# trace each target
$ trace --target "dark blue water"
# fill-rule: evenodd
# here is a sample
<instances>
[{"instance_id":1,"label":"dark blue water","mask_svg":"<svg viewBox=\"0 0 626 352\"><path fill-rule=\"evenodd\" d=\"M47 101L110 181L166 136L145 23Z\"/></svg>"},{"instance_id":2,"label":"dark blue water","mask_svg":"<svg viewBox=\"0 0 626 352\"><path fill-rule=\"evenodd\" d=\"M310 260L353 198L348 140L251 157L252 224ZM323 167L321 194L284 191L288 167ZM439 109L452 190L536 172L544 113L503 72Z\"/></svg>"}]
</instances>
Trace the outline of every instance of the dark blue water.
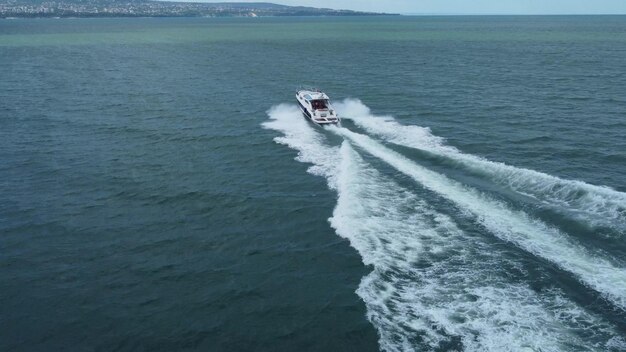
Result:
<instances>
[{"instance_id":1,"label":"dark blue water","mask_svg":"<svg viewBox=\"0 0 626 352\"><path fill-rule=\"evenodd\" d=\"M575 17L467 17L228 19L114 19L2 20L0 31L0 349L13 351L90 350L244 350L422 350L531 351L626 350L626 101L622 92L626 82L626 18L621 16ZM300 84L320 85L333 99L344 120L340 128L319 128L305 121L294 106L294 88Z\"/></svg>"}]
</instances>

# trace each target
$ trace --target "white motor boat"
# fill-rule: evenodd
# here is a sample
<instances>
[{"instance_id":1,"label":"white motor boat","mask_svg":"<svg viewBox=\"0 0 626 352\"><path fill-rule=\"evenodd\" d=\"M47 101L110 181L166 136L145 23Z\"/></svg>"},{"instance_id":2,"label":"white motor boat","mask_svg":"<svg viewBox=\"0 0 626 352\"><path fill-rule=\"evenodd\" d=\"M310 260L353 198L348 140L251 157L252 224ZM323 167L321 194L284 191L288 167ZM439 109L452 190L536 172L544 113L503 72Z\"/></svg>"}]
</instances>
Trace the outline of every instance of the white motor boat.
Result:
<instances>
[{"instance_id":1,"label":"white motor boat","mask_svg":"<svg viewBox=\"0 0 626 352\"><path fill-rule=\"evenodd\" d=\"M340 122L340 120L330 102L330 98L324 93L316 89L298 89L296 96L300 108L304 116L314 122L321 125L324 124L336 124Z\"/></svg>"}]
</instances>

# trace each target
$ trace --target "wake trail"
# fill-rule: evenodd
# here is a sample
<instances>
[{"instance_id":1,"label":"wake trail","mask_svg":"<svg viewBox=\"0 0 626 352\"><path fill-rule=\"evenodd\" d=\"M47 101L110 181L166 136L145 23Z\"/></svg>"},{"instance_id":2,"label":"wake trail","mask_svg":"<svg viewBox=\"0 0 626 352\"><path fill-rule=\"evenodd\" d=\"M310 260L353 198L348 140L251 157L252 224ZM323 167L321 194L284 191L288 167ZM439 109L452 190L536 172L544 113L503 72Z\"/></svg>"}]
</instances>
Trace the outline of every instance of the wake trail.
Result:
<instances>
[{"instance_id":1,"label":"wake trail","mask_svg":"<svg viewBox=\"0 0 626 352\"><path fill-rule=\"evenodd\" d=\"M435 211L409 191L382 177L375 169L369 168L355 151L345 141L342 147L337 187L339 199L330 222L339 235L348 239L353 247L359 251L365 263L373 265L375 270L363 279L358 291L368 307L368 317L380 329L382 350L393 351L417 350L416 342L423 339L430 348L453 349L457 339L465 351L490 351L593 350L594 346L582 340L571 331L575 328L568 322L575 321L612 335L610 328L565 299L556 290L541 297L525 285L507 282L499 271L508 263L484 244L466 237L450 217Z\"/></svg>"},{"instance_id":2,"label":"wake trail","mask_svg":"<svg viewBox=\"0 0 626 352\"><path fill-rule=\"evenodd\" d=\"M297 161L313 164L308 170L311 174L327 177L329 188L336 189L336 181L337 169L339 162L339 148L330 146L323 143L324 137L311 128L305 120L294 118L299 116L300 112L297 108L292 105L286 104L281 104L271 108L268 112L272 120L263 123L262 127L282 132L284 136L275 138L274 141L287 146L298 151Z\"/></svg>"},{"instance_id":3,"label":"wake trail","mask_svg":"<svg viewBox=\"0 0 626 352\"><path fill-rule=\"evenodd\" d=\"M487 176L493 181L525 196L531 196L550 208L569 216L592 227L603 226L625 233L626 229L626 194L604 186L597 186L580 181L563 179L530 169L514 167L500 162L491 161L478 156L463 153L455 148L444 144L443 138L435 136L426 127L402 125L390 116L372 116L370 109L359 100L348 99L335 104L340 114L368 132L395 144L426 151L433 154L447 158L475 173Z\"/></svg>"},{"instance_id":4,"label":"wake trail","mask_svg":"<svg viewBox=\"0 0 626 352\"><path fill-rule=\"evenodd\" d=\"M537 293L524 284L511 282L503 271L518 264L507 259L487 244L475 238L469 238L450 217L433 209L413 192L385 177L363 160L346 138L340 148L328 145L326 139L301 117L295 106L281 105L269 110L270 120L262 126L283 133L275 141L298 151L297 161L313 164L308 172L327 178L329 186L337 191L338 199L330 223L339 235L347 239L360 254L364 263L373 266L373 271L362 280L357 292L366 304L368 318L379 332L381 350L389 351L450 350L483 351L568 351L619 350L626 345L610 324L582 309L555 289Z\"/></svg>"},{"instance_id":5,"label":"wake trail","mask_svg":"<svg viewBox=\"0 0 626 352\"><path fill-rule=\"evenodd\" d=\"M327 129L346 138L370 154L378 158L397 170L413 179L427 189L453 202L461 209L467 211L476 217L477 221L500 239L514 244L526 251L555 264L562 269L575 275L582 283L598 292L604 297L622 310L626 310L626 268L617 265L611 261L593 255L584 248L573 242L557 229L553 228L521 211L509 209L507 205L435 172L425 168L367 136L339 127L331 127Z\"/></svg>"}]
</instances>

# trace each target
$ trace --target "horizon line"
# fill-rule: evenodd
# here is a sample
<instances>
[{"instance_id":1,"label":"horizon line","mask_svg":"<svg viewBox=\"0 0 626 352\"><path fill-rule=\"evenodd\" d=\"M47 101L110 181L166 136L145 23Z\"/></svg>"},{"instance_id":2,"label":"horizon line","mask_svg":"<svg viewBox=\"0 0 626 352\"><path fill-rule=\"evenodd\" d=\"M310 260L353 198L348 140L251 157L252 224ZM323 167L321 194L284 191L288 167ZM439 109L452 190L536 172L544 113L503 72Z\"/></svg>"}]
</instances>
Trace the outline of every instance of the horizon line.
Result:
<instances>
[{"instance_id":1,"label":"horizon line","mask_svg":"<svg viewBox=\"0 0 626 352\"><path fill-rule=\"evenodd\" d=\"M626 12L622 13L399 13L399 15L404 16L622 16L626 15Z\"/></svg>"}]
</instances>

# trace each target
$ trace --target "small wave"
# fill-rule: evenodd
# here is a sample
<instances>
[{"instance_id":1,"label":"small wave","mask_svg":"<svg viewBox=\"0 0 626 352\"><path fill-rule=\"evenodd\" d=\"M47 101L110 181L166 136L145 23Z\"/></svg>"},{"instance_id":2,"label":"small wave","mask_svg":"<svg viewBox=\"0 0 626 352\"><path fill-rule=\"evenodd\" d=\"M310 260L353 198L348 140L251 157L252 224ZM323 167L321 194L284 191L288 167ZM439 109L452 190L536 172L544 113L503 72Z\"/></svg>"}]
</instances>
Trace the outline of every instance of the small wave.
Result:
<instances>
[{"instance_id":1,"label":"small wave","mask_svg":"<svg viewBox=\"0 0 626 352\"><path fill-rule=\"evenodd\" d=\"M474 238L468 238L449 216L433 210L413 192L384 177L365 162L346 140L340 148L329 146L323 136L299 116L299 111L283 106L269 110L271 120L262 126L283 133L275 141L298 151L298 161L314 164L308 171L327 178L329 185L338 192L338 201L330 222L339 235L347 239L373 271L362 280L357 292L367 305L367 317L379 331L381 349L388 351L445 350L490 351L548 351L607 350L624 342L610 325L580 308L557 291L537 293L525 285L508 282L502 272L504 258L490 247ZM334 151L333 157L319 155Z\"/></svg>"},{"instance_id":2,"label":"small wave","mask_svg":"<svg viewBox=\"0 0 626 352\"><path fill-rule=\"evenodd\" d=\"M565 214L592 227L601 226L607 227L623 232L626 228L626 194L607 187L593 185L580 181L562 179L551 175L528 169L516 167L464 153L453 147L445 145L443 138L433 135L428 127L400 125L394 118L386 116L373 116L368 107L358 100L349 99L335 104L342 117L353 120L359 127L392 143L422 150L451 159L470 171L487 176L493 181L523 195L531 195L547 206L554 210Z\"/></svg>"}]
</instances>

